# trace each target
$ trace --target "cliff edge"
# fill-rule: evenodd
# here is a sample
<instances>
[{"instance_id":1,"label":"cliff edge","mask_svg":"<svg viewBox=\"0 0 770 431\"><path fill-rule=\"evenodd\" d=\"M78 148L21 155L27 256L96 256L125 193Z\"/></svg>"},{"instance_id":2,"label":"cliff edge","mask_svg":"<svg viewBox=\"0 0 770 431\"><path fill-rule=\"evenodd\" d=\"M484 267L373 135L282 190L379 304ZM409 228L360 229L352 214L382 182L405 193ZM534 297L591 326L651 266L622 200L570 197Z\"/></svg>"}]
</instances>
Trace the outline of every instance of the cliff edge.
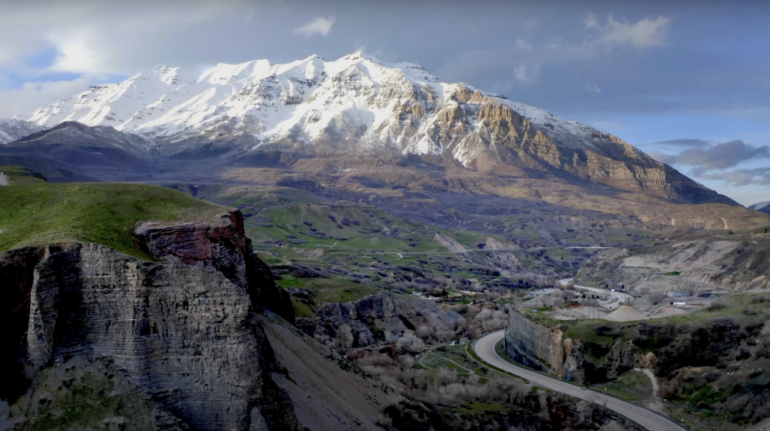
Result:
<instances>
[{"instance_id":1,"label":"cliff edge","mask_svg":"<svg viewBox=\"0 0 770 431\"><path fill-rule=\"evenodd\" d=\"M60 398L77 399L71 381L63 377L60 386L42 390L40 382L77 357L105 369L104 376L116 374L128 380L150 402L157 404L153 429L179 429L179 423L200 430L301 430L287 392L274 382L273 374L282 372L256 313L267 308L293 321L293 310L287 294L275 284L265 265L254 256L243 230L243 217L238 211L220 216L219 223L187 223L179 225L142 224L135 230L137 240L157 261L141 260L98 244L74 242L18 248L0 254L0 365L4 371L4 382L0 387L0 397L10 418L7 424L0 418L0 428L15 426L36 427L49 420L76 420L65 417L52 418L41 408ZM181 420L170 428L162 426L163 411ZM136 418L122 417L125 429ZM68 373L75 365L64 368Z\"/></svg>"}]
</instances>

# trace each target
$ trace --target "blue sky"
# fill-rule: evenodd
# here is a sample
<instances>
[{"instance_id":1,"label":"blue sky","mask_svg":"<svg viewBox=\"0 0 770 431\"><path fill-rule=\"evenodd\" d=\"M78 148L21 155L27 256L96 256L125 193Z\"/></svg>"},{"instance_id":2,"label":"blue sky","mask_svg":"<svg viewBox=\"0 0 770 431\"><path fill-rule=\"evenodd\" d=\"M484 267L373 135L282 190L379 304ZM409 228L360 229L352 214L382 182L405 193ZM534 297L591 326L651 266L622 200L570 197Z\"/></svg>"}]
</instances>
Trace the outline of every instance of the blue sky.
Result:
<instances>
[{"instance_id":1,"label":"blue sky","mask_svg":"<svg viewBox=\"0 0 770 431\"><path fill-rule=\"evenodd\" d=\"M92 83L117 81L160 64L202 69L220 62L241 62L264 57L273 62L288 62L315 54L332 59L360 50L388 61L408 61L421 64L442 80L464 82L611 132L706 185L746 205L770 199L770 65L770 25L770 3L757 0L718 1L628 1L471 1L268 1L227 0L215 2L197 1L27 1L0 0L0 116L26 116L27 112L85 90Z\"/></svg>"}]
</instances>

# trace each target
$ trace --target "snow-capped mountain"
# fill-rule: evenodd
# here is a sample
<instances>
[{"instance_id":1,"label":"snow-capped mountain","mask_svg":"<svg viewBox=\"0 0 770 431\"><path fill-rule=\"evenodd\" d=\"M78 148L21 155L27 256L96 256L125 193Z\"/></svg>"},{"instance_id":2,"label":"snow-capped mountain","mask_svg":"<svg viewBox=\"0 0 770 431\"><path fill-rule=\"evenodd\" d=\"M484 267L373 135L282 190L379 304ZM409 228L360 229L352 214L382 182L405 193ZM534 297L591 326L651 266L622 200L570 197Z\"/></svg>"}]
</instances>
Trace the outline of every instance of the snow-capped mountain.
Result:
<instances>
[{"instance_id":1,"label":"snow-capped mountain","mask_svg":"<svg viewBox=\"0 0 770 431\"><path fill-rule=\"evenodd\" d=\"M163 66L139 74L121 83L93 86L87 91L35 112L29 120L43 127L50 127L64 121L77 121L87 125L109 125L118 130L159 138L176 137L252 134L264 142L290 141L306 143L333 138L341 131L351 133L360 145L396 147L406 153L441 153L449 144L449 139L430 133L440 124L457 116L457 109L464 110L463 114L477 117L484 103L495 103L526 118L535 126L548 128L550 136L563 145L584 148L594 147L591 137L597 130L578 123L563 120L541 109L510 101L501 96L479 91L469 85L443 83L420 66L409 63L390 64L355 53L333 61L325 61L316 55L293 63L272 65L264 59L234 65L220 64L196 77L181 69ZM457 148L455 156L462 161L469 162L467 152ZM474 117L464 128L479 129L479 119Z\"/></svg>"},{"instance_id":2,"label":"snow-capped mountain","mask_svg":"<svg viewBox=\"0 0 770 431\"><path fill-rule=\"evenodd\" d=\"M33 133L43 130L43 127L33 123L21 120L0 118L0 144L6 144L13 141Z\"/></svg>"},{"instance_id":3,"label":"snow-capped mountain","mask_svg":"<svg viewBox=\"0 0 770 431\"><path fill-rule=\"evenodd\" d=\"M764 212L770 214L770 201L765 201L749 206L749 209L752 209L758 211Z\"/></svg>"},{"instance_id":4,"label":"snow-capped mountain","mask_svg":"<svg viewBox=\"0 0 770 431\"><path fill-rule=\"evenodd\" d=\"M28 146L40 142L52 142L70 147L79 147L102 148L118 150L140 157L147 157L157 146L138 135L119 131L109 126L98 126L90 127L74 121L67 121L49 129L44 129L26 136L17 140L8 146Z\"/></svg>"},{"instance_id":5,"label":"snow-capped mountain","mask_svg":"<svg viewBox=\"0 0 770 431\"><path fill-rule=\"evenodd\" d=\"M198 76L179 68L162 66L115 84L94 85L87 91L34 112L29 121L47 128L68 120L92 126L103 125L156 141L162 152L196 151L185 147L187 142L211 141L237 143L243 150L257 152L262 148L328 155L387 152L404 154L429 155L479 171L509 173L528 171L559 171L614 187L689 201L713 200L711 191L615 137L585 125L557 117L542 109L522 104L462 83L445 83L414 63L386 63L369 56L351 54L330 62L316 55L287 64L272 64L263 59L234 65L220 64Z\"/></svg>"}]
</instances>

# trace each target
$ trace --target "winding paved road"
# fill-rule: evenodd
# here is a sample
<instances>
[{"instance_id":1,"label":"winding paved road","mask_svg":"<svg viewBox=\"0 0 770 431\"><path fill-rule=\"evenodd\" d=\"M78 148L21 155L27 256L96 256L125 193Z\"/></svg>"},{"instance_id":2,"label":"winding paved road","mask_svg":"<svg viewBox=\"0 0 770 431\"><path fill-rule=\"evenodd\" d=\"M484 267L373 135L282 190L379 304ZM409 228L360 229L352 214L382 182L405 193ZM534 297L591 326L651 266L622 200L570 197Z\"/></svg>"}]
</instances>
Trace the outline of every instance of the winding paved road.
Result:
<instances>
[{"instance_id":1,"label":"winding paved road","mask_svg":"<svg viewBox=\"0 0 770 431\"><path fill-rule=\"evenodd\" d=\"M687 431L686 429L672 420L644 408L598 392L582 389L578 386L515 365L500 357L495 350L495 346L504 336L504 329L490 334L474 342L472 347L478 356L484 361L493 366L529 380L534 385L602 405L626 417L651 431Z\"/></svg>"}]
</instances>

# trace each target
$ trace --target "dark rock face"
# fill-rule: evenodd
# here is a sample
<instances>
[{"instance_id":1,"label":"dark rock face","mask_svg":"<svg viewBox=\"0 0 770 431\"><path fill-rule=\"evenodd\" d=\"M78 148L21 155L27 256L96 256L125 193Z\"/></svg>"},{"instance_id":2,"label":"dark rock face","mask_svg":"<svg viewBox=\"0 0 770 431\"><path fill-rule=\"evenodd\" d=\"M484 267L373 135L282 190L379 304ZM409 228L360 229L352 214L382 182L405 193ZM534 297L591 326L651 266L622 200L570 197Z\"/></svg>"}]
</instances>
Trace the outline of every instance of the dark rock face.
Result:
<instances>
[{"instance_id":1,"label":"dark rock face","mask_svg":"<svg viewBox=\"0 0 770 431\"><path fill-rule=\"evenodd\" d=\"M183 264L220 272L232 282L247 290L254 303L274 311L288 321L294 323L294 312L288 292L276 285L267 266L253 254L250 239L245 236L243 215L239 210L221 216L219 224L199 223L190 223L167 226L156 223L145 223L136 228L135 233L140 237L143 244L152 255Z\"/></svg>"},{"instance_id":2,"label":"dark rock face","mask_svg":"<svg viewBox=\"0 0 770 431\"><path fill-rule=\"evenodd\" d=\"M223 216L223 226L182 225L176 229L170 226L158 231L146 228L149 249L168 259L161 263L142 261L99 245L74 243L16 249L0 255L0 362L4 376L0 391L0 399L12 402L25 393L43 369L75 357L111 363L131 381L149 393L153 400L196 430L299 430L291 401L271 376L278 366L257 314L263 306L285 312L285 305L269 303L283 297L263 264L250 253L250 244L238 231L239 213ZM175 237L181 242L165 241Z\"/></svg>"}]
</instances>

